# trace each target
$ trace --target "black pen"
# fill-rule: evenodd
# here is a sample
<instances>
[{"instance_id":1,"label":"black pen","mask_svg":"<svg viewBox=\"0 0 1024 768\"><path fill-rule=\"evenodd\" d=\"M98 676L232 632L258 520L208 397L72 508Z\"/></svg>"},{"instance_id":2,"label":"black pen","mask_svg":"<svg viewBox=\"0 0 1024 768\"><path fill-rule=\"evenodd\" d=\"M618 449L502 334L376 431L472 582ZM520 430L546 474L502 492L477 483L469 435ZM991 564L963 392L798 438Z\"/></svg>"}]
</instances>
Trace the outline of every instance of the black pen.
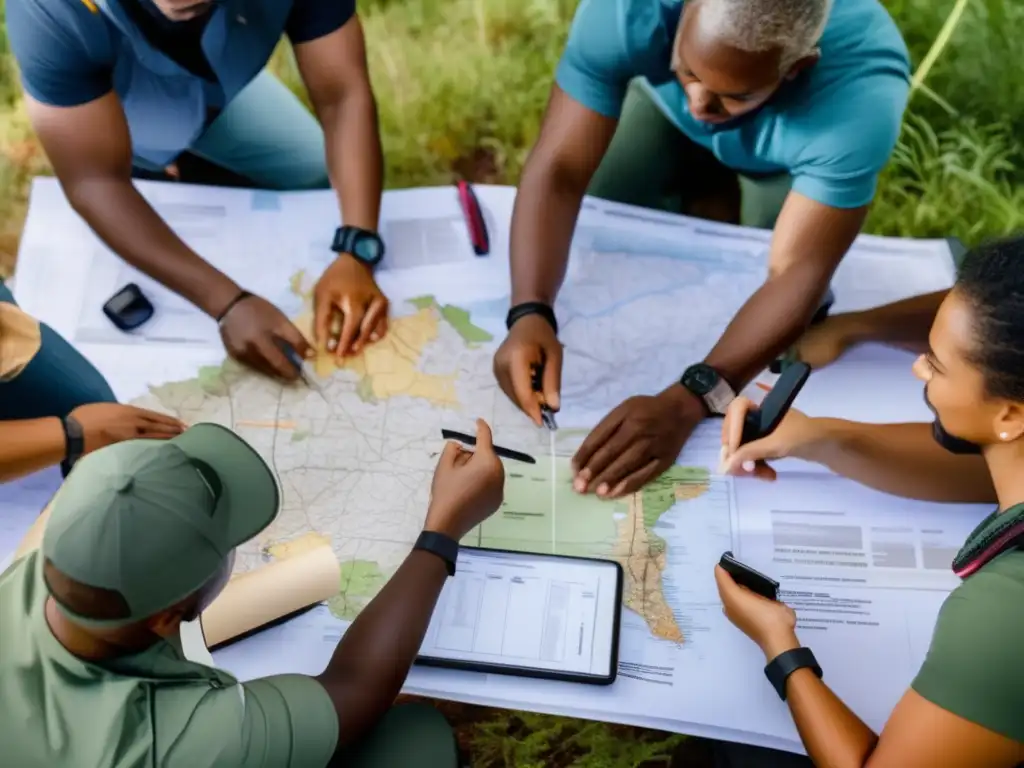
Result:
<instances>
[{"instance_id":1,"label":"black pen","mask_svg":"<svg viewBox=\"0 0 1024 768\"><path fill-rule=\"evenodd\" d=\"M496 455L505 458L531 464L536 464L536 459L528 454L510 449L494 445L493 449ZM442 429L442 437L446 440L454 440L472 446L476 446L476 437L470 435L452 430L446 429Z\"/></svg>"}]
</instances>

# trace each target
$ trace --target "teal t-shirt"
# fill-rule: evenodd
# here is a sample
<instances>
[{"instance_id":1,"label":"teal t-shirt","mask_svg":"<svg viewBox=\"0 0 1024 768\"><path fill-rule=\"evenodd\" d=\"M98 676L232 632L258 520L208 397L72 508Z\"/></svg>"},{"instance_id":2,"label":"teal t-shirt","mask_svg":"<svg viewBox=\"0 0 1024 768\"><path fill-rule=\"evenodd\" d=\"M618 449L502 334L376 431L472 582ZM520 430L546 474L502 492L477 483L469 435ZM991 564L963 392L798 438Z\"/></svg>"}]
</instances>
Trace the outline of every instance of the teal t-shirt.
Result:
<instances>
[{"instance_id":1,"label":"teal t-shirt","mask_svg":"<svg viewBox=\"0 0 1024 768\"><path fill-rule=\"evenodd\" d=\"M791 174L795 192L834 208L854 208L868 204L874 196L878 174L889 158L898 137L909 92L909 55L898 28L878 0L836 0L820 42L821 60L794 80L787 82L771 100L750 117L730 124L712 126L695 120L689 113L685 91L671 70L672 48L683 7L682 0L581 0L555 77L560 88L575 101L604 116L618 118L629 81L639 77L667 117L694 142L710 150L724 165L746 175Z\"/></svg>"},{"instance_id":2,"label":"teal t-shirt","mask_svg":"<svg viewBox=\"0 0 1024 768\"><path fill-rule=\"evenodd\" d=\"M43 609L48 596L37 551L13 563L0 577L0 763L5 766L65 768L215 768L321 768L330 762L338 741L337 713L325 689L313 678L297 675L277 675L242 684L227 673L186 660L178 641L160 643L141 653L101 664L84 661L69 653L50 632Z\"/></svg>"}]
</instances>

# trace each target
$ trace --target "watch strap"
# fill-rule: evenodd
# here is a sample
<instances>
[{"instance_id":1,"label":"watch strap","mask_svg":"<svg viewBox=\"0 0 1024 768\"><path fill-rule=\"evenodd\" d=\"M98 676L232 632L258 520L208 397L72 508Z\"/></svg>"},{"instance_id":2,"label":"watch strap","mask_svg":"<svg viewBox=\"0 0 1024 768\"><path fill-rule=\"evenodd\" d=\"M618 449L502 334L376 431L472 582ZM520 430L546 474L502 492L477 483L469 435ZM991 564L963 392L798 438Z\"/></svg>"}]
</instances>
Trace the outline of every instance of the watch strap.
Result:
<instances>
[{"instance_id":1,"label":"watch strap","mask_svg":"<svg viewBox=\"0 0 1024 768\"><path fill-rule=\"evenodd\" d=\"M412 548L429 552L439 557L445 561L449 576L454 576L456 572L456 566L459 549L459 543L450 537L434 531L422 531Z\"/></svg>"},{"instance_id":2,"label":"watch strap","mask_svg":"<svg viewBox=\"0 0 1024 768\"><path fill-rule=\"evenodd\" d=\"M525 302L511 307L508 312L506 319L506 327L509 331L514 324L526 316L535 314L541 316L552 328L555 334L558 335L558 323L553 308L548 304L541 302Z\"/></svg>"},{"instance_id":3,"label":"watch strap","mask_svg":"<svg viewBox=\"0 0 1024 768\"><path fill-rule=\"evenodd\" d=\"M788 679L795 671L805 668L811 669L820 680L824 674L811 649L804 647L799 647L780 654L767 664L764 670L766 676L782 700L786 701L786 683Z\"/></svg>"},{"instance_id":4,"label":"watch strap","mask_svg":"<svg viewBox=\"0 0 1024 768\"><path fill-rule=\"evenodd\" d=\"M79 458L83 455L85 450L84 431L80 423L70 414L61 419L63 429L65 437L65 455L61 463L61 470L64 477L68 475Z\"/></svg>"},{"instance_id":5,"label":"watch strap","mask_svg":"<svg viewBox=\"0 0 1024 768\"><path fill-rule=\"evenodd\" d=\"M347 253L363 263L374 267L383 259L384 253L383 242L378 233L350 225L342 225L336 229L331 248L335 253ZM370 238L375 239L380 247L379 256L374 259L369 259L358 252L357 244L360 238Z\"/></svg>"}]
</instances>

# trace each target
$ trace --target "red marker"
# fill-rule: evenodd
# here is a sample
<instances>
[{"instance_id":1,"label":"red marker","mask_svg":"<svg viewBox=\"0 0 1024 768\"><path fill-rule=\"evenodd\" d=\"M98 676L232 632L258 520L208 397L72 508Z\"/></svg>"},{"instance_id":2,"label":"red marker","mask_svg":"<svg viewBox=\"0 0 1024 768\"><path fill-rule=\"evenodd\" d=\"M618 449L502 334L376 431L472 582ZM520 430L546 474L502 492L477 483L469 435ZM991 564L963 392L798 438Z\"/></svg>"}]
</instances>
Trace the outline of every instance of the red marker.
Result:
<instances>
[{"instance_id":1,"label":"red marker","mask_svg":"<svg viewBox=\"0 0 1024 768\"><path fill-rule=\"evenodd\" d=\"M457 187L460 203L468 228L473 249L477 256L483 256L489 254L489 238L481 207L471 186L466 181L458 181Z\"/></svg>"}]
</instances>

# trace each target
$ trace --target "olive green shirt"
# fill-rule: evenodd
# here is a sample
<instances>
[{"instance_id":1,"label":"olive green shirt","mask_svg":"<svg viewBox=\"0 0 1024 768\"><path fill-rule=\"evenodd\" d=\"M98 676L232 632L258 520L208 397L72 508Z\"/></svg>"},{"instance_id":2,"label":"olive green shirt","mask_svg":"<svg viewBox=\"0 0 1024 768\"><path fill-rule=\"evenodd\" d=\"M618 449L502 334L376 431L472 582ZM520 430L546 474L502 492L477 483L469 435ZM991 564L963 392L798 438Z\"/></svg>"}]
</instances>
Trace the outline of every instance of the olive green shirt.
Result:
<instances>
[{"instance_id":1,"label":"olive green shirt","mask_svg":"<svg viewBox=\"0 0 1024 768\"><path fill-rule=\"evenodd\" d=\"M0 577L0 748L0 763L21 768L141 768L146 767L223 768L323 768L332 758L338 739L337 714L324 688L313 678L296 675L279 675L241 684L229 674L185 659L178 639L160 643L141 653L101 664L87 662L69 653L51 633L43 612L48 593L42 578L41 558L37 551L13 563Z\"/></svg>"},{"instance_id":2,"label":"olive green shirt","mask_svg":"<svg viewBox=\"0 0 1024 768\"><path fill-rule=\"evenodd\" d=\"M950 595L941 608L927 657L911 686L919 695L945 710L1010 739L1024 743L1024 671L1020 651L1024 637L1024 550L1012 549L997 556L963 581ZM964 546L969 546L997 520L994 514L981 524ZM1013 514L1018 510L1009 510L1003 514Z\"/></svg>"}]
</instances>

